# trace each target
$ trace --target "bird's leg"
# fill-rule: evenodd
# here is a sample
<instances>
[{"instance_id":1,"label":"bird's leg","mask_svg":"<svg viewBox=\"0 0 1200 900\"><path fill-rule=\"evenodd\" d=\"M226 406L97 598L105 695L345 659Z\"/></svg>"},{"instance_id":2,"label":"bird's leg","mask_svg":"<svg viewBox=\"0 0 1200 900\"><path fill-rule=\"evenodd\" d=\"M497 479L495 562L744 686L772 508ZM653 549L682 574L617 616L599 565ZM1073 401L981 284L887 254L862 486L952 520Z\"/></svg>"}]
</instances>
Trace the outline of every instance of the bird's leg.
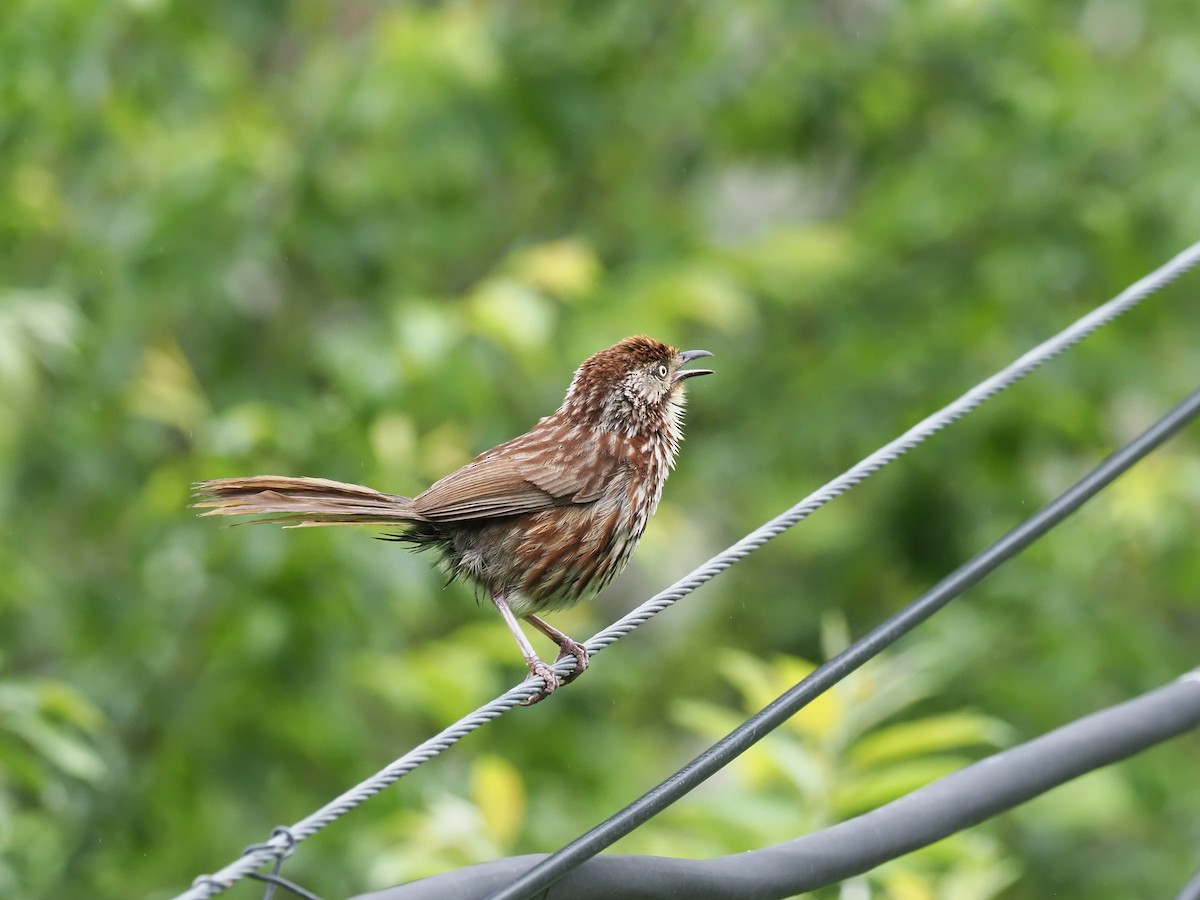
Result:
<instances>
[{"instance_id":1,"label":"bird's leg","mask_svg":"<svg viewBox=\"0 0 1200 900\"><path fill-rule=\"evenodd\" d=\"M560 652L557 659L562 659L572 655L577 663L576 668L560 681L563 685L572 681L577 677L588 667L589 659L586 647L550 625L539 617L531 614L524 618L560 647Z\"/></svg>"},{"instance_id":2,"label":"bird's leg","mask_svg":"<svg viewBox=\"0 0 1200 900\"><path fill-rule=\"evenodd\" d=\"M544 685L542 690L525 701L523 705L531 705L543 699L555 690L560 684L559 679L551 667L539 658L530 642L523 632L503 593L495 591L490 598L500 613L518 645L532 674L541 678Z\"/></svg>"}]
</instances>

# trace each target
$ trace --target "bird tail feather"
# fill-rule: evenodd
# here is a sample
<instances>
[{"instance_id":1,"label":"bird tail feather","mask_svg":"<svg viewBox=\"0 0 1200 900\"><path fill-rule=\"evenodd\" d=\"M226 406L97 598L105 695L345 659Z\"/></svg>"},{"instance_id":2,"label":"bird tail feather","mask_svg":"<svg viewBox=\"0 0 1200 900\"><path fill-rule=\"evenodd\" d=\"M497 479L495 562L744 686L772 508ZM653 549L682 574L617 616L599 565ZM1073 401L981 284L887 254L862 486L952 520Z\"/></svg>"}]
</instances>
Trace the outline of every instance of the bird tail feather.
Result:
<instances>
[{"instance_id":1,"label":"bird tail feather","mask_svg":"<svg viewBox=\"0 0 1200 900\"><path fill-rule=\"evenodd\" d=\"M193 507L205 509L201 515L260 515L253 523L280 523L287 527L301 527L335 525L391 525L427 521L414 509L412 498L382 493L368 487L319 478L271 476L215 479L193 485Z\"/></svg>"}]
</instances>

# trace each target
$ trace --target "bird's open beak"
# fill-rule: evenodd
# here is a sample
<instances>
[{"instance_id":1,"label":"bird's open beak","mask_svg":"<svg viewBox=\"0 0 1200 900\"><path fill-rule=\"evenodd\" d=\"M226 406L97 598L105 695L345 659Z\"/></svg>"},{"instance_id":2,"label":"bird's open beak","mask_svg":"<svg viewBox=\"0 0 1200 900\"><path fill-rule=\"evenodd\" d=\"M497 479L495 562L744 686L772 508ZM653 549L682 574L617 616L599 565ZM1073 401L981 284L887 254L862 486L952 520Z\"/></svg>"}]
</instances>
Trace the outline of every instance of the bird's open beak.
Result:
<instances>
[{"instance_id":1,"label":"bird's open beak","mask_svg":"<svg viewBox=\"0 0 1200 900\"><path fill-rule=\"evenodd\" d=\"M681 351L679 355L683 366L695 359L714 356L711 352L704 350L688 350L686 351ZM707 369L683 370L681 369L676 371L673 381L678 382L690 377L703 375L714 374L713 370Z\"/></svg>"}]
</instances>

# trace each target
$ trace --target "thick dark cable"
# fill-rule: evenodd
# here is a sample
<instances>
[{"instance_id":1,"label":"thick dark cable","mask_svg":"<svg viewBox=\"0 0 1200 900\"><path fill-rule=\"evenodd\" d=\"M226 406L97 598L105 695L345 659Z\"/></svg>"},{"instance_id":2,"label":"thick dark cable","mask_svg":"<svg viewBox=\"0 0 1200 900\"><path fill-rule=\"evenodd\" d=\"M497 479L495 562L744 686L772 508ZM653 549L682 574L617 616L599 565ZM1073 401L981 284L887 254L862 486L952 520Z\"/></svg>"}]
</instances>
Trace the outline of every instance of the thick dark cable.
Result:
<instances>
[{"instance_id":1,"label":"thick dark cable","mask_svg":"<svg viewBox=\"0 0 1200 900\"><path fill-rule=\"evenodd\" d=\"M742 900L773 900L831 885L976 824L1095 769L1122 760L1200 725L1200 674L1199 670L1184 678L1078 720L1021 745L1001 751L881 807L818 832L763 849L704 860L606 854L587 861L549 889L549 894L580 900L648 900L665 897L713 900L735 896ZM474 900L508 883L546 857L530 855L493 861L355 898L359 900ZM1195 895L1183 894L1178 900L1198 900Z\"/></svg>"},{"instance_id":2,"label":"thick dark cable","mask_svg":"<svg viewBox=\"0 0 1200 900\"><path fill-rule=\"evenodd\" d=\"M318 896L286 878L276 872L268 873L252 872L247 874L247 878L267 883L267 889L263 900L270 900L274 895L275 886L281 887L304 900L321 900Z\"/></svg>"},{"instance_id":3,"label":"thick dark cable","mask_svg":"<svg viewBox=\"0 0 1200 900\"><path fill-rule=\"evenodd\" d=\"M818 667L815 671L653 789L599 825L555 853L504 888L490 895L488 900L523 900L545 889L569 872L674 803L853 671L927 619L968 588L1041 537L1143 457L1179 431L1200 412L1199 388L1138 437L1111 455L1067 491L834 658Z\"/></svg>"}]
</instances>

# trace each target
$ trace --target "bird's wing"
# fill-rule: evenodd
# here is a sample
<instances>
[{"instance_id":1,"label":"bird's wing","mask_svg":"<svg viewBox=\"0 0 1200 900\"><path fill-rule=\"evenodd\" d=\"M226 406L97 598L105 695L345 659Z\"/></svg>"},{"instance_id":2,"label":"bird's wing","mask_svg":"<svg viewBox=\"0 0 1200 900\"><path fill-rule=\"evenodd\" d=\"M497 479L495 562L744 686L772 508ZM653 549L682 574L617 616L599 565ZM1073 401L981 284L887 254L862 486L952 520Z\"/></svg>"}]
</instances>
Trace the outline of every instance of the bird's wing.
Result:
<instances>
[{"instance_id":1,"label":"bird's wing","mask_svg":"<svg viewBox=\"0 0 1200 900\"><path fill-rule=\"evenodd\" d=\"M415 510L432 521L451 522L521 515L553 507L594 502L600 495L618 468L618 461L610 455L580 446L539 444L526 447L514 442L496 448L438 481L413 501Z\"/></svg>"}]
</instances>

